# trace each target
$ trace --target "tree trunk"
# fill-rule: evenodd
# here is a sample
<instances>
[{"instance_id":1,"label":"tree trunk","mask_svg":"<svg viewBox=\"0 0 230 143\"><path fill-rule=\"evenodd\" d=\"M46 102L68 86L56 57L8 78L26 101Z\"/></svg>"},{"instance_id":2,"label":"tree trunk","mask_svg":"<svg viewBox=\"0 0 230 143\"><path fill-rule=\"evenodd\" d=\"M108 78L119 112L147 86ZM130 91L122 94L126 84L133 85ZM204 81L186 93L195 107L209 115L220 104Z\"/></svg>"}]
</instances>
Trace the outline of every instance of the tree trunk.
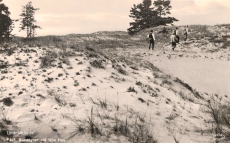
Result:
<instances>
[{"instance_id":1,"label":"tree trunk","mask_svg":"<svg viewBox=\"0 0 230 143\"><path fill-rule=\"evenodd\" d=\"M29 26L27 26L27 38L29 38Z\"/></svg>"},{"instance_id":2,"label":"tree trunk","mask_svg":"<svg viewBox=\"0 0 230 143\"><path fill-rule=\"evenodd\" d=\"M29 36L31 39L32 35L31 37L32 33L32 26L30 24L30 29Z\"/></svg>"}]
</instances>

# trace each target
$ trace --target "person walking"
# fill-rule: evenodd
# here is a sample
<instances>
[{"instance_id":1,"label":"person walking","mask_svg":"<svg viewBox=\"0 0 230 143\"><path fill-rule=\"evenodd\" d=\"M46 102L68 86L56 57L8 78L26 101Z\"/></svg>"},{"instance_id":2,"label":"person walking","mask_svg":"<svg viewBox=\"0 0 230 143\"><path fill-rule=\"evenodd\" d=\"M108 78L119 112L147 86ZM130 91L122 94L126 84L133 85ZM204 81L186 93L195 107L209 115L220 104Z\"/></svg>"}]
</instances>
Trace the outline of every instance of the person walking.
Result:
<instances>
[{"instance_id":1,"label":"person walking","mask_svg":"<svg viewBox=\"0 0 230 143\"><path fill-rule=\"evenodd\" d=\"M185 31L184 36L185 34L185 42L187 40L188 32L188 25L187 25L184 30Z\"/></svg>"},{"instance_id":2,"label":"person walking","mask_svg":"<svg viewBox=\"0 0 230 143\"><path fill-rule=\"evenodd\" d=\"M172 47L173 52L176 47L177 40L176 33L177 32L173 31L171 36L170 37L171 42L172 46Z\"/></svg>"},{"instance_id":3,"label":"person walking","mask_svg":"<svg viewBox=\"0 0 230 143\"><path fill-rule=\"evenodd\" d=\"M147 36L149 43L149 51L151 48L152 46L152 50L154 50L155 38L153 31L152 29L149 34Z\"/></svg>"},{"instance_id":4,"label":"person walking","mask_svg":"<svg viewBox=\"0 0 230 143\"><path fill-rule=\"evenodd\" d=\"M175 33L177 40L177 44L178 42L178 45L180 40L178 27L176 27L175 32Z\"/></svg>"}]
</instances>

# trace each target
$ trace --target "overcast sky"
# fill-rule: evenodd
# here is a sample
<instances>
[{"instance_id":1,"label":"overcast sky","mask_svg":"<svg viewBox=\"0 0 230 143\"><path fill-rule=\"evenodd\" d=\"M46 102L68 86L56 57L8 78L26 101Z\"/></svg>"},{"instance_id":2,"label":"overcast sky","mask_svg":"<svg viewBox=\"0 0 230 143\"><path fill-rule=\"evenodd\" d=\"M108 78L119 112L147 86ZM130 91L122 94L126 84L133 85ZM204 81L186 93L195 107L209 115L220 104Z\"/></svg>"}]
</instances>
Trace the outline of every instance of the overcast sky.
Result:
<instances>
[{"instance_id":1,"label":"overcast sky","mask_svg":"<svg viewBox=\"0 0 230 143\"><path fill-rule=\"evenodd\" d=\"M142 0L3 0L3 3L8 6L11 13L11 19L18 19L22 9L22 5L26 5L30 1L32 1L32 5L36 8L41 9L37 11L35 16L38 25L42 27L42 29L38 29L37 32L38 36L47 35L62 35L74 33L90 33L98 31L126 31L129 26L129 22L133 21L129 17L130 10L133 4L138 4L142 2ZM230 23L230 17L229 19L230 9L230 0L172 0L172 6L171 15L180 21L174 24L179 25L204 24L213 25L215 24ZM14 29L13 34L20 36L26 36L25 32L19 32L19 22L17 22Z\"/></svg>"}]
</instances>

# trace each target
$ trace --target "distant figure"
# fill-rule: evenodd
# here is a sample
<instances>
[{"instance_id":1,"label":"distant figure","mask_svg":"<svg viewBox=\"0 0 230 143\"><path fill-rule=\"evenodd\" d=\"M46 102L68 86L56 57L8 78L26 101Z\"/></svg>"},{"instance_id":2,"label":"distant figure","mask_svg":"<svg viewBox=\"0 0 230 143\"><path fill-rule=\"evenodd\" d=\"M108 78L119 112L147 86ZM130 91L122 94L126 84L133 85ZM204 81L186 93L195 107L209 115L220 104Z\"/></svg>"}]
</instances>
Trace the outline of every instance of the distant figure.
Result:
<instances>
[{"instance_id":1,"label":"distant figure","mask_svg":"<svg viewBox=\"0 0 230 143\"><path fill-rule=\"evenodd\" d=\"M186 41L187 40L188 32L188 24L184 30L185 40Z\"/></svg>"},{"instance_id":2,"label":"distant figure","mask_svg":"<svg viewBox=\"0 0 230 143\"><path fill-rule=\"evenodd\" d=\"M173 31L171 37L170 38L172 45L172 51L173 49L173 52L176 47L177 40L176 33L177 32Z\"/></svg>"},{"instance_id":3,"label":"distant figure","mask_svg":"<svg viewBox=\"0 0 230 143\"><path fill-rule=\"evenodd\" d=\"M177 43L179 43L180 40L178 27L176 27L175 32L175 34L177 39Z\"/></svg>"},{"instance_id":4,"label":"distant figure","mask_svg":"<svg viewBox=\"0 0 230 143\"><path fill-rule=\"evenodd\" d=\"M152 51L154 48L155 37L152 29L149 34L147 36L149 43L149 51L151 48L152 45Z\"/></svg>"}]
</instances>

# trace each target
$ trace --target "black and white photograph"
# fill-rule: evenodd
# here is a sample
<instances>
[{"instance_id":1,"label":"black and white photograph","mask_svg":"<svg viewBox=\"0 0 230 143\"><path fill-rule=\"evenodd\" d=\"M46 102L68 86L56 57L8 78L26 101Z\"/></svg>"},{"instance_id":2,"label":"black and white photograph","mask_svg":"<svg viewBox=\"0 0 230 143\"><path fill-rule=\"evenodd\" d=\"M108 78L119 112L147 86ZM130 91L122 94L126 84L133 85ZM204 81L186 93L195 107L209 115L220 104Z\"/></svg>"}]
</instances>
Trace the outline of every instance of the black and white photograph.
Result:
<instances>
[{"instance_id":1,"label":"black and white photograph","mask_svg":"<svg viewBox=\"0 0 230 143\"><path fill-rule=\"evenodd\" d=\"M0 0L0 143L230 143L230 15L230 0Z\"/></svg>"}]
</instances>

